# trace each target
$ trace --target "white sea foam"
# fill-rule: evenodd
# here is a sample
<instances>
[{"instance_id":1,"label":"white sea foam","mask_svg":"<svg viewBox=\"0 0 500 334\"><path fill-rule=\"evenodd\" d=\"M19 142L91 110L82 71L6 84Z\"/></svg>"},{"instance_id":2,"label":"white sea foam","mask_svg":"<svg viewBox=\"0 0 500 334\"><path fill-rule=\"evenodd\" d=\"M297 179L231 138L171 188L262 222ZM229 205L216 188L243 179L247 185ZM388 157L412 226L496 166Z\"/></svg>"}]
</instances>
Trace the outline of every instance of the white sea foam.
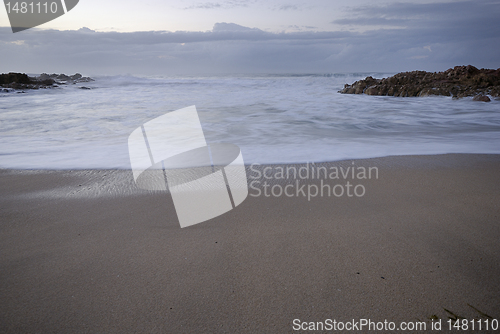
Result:
<instances>
[{"instance_id":1,"label":"white sea foam","mask_svg":"<svg viewBox=\"0 0 500 334\"><path fill-rule=\"evenodd\" d=\"M25 94L0 93L0 168L130 168L127 145L128 135L143 123L167 112L196 104L208 143L225 142L240 145L246 163L318 162L323 161L411 154L465 153L500 153L500 101L494 100L490 103L474 102L469 99L453 100L449 97L403 98L356 95L343 95L336 92L344 85L365 77L366 73L345 75L282 75L146 78L128 76L98 77L95 82L66 86L59 89L30 91ZM91 87L91 91L77 88L81 86Z\"/></svg>"}]
</instances>

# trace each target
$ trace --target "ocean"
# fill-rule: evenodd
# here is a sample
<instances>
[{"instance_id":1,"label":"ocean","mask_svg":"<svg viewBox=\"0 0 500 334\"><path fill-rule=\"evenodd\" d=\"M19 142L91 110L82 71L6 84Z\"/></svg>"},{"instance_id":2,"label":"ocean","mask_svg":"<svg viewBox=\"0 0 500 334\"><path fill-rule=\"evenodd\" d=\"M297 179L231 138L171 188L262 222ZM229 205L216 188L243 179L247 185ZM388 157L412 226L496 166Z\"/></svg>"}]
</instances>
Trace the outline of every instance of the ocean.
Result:
<instances>
[{"instance_id":1,"label":"ocean","mask_svg":"<svg viewBox=\"0 0 500 334\"><path fill-rule=\"evenodd\" d=\"M476 102L469 98L454 100L450 97L403 98L359 95L344 95L336 92L346 83L350 84L369 75L379 78L389 76L393 73L352 73L346 74L303 75L237 75L173 77L144 77L124 76L94 77L94 82L16 93L0 93L0 168L49 169L130 168L127 144L129 134L145 122L169 112L195 104L208 143L226 142L239 145L246 164L319 162L400 155L459 153L500 153L500 101L492 99L490 103ZM92 88L85 91L81 86Z\"/></svg>"}]
</instances>

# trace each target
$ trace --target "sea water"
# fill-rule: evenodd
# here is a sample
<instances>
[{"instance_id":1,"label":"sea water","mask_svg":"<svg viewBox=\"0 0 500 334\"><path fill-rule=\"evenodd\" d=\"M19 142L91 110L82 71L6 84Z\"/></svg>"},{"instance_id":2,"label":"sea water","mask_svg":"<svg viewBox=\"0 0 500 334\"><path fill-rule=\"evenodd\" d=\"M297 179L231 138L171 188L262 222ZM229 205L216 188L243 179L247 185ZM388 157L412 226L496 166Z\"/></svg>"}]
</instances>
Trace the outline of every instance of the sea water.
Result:
<instances>
[{"instance_id":1,"label":"sea water","mask_svg":"<svg viewBox=\"0 0 500 334\"><path fill-rule=\"evenodd\" d=\"M390 75L381 73L290 75L231 75L204 77L139 77L129 76L95 77L95 82L63 85L58 88L27 91L23 93L0 93L0 168L53 169L130 168L127 144L129 134L145 122L169 112L195 104L208 144L223 142L237 144L241 149L246 164L317 162L400 155L455 153L500 153L500 101L476 102L469 98L457 100L444 96L409 98L341 94L337 92L346 83L350 84L369 75L380 78Z\"/></svg>"}]
</instances>

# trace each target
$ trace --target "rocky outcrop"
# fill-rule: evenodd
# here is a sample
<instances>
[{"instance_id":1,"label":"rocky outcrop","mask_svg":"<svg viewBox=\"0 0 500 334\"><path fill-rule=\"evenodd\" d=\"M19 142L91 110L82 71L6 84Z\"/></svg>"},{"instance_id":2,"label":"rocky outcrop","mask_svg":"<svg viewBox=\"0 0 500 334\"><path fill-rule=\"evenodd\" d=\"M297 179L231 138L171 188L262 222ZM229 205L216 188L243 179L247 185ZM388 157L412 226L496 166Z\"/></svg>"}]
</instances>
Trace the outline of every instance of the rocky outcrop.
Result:
<instances>
[{"instance_id":1,"label":"rocky outcrop","mask_svg":"<svg viewBox=\"0 0 500 334\"><path fill-rule=\"evenodd\" d=\"M75 83L88 82L94 81L94 80L88 77L84 77L79 73L73 74L75 75L70 76L63 74L50 74L42 73L42 74L34 79L39 80L53 80L59 84Z\"/></svg>"},{"instance_id":2,"label":"rocky outcrop","mask_svg":"<svg viewBox=\"0 0 500 334\"><path fill-rule=\"evenodd\" d=\"M460 98L468 96L487 95L498 97L500 96L500 69L495 70L489 69L478 69L473 66L469 65L467 66L457 66L446 71L442 72L432 72L418 71L399 73L389 78L375 79L371 76L355 82L351 85L347 84L338 92L345 94L360 94L390 96L409 97L437 95L452 96L455 98ZM481 101L485 101L484 97Z\"/></svg>"},{"instance_id":3,"label":"rocky outcrop","mask_svg":"<svg viewBox=\"0 0 500 334\"><path fill-rule=\"evenodd\" d=\"M72 76L68 76L64 74L48 74L44 73L37 77L30 77L23 73L12 73L0 74L0 87L4 88L1 91L7 92L13 90L20 90L37 89L58 87L58 85L73 84L85 82L95 81L88 77L84 77L78 73Z\"/></svg>"},{"instance_id":4,"label":"rocky outcrop","mask_svg":"<svg viewBox=\"0 0 500 334\"><path fill-rule=\"evenodd\" d=\"M27 84L31 83L30 77L25 74L19 73L15 73L11 72L11 73L4 74L0 74L0 85L8 84L12 83Z\"/></svg>"},{"instance_id":5,"label":"rocky outcrop","mask_svg":"<svg viewBox=\"0 0 500 334\"><path fill-rule=\"evenodd\" d=\"M23 73L15 73L11 72L6 74L0 74L0 86L4 88L2 91L7 92L11 90L26 89L37 89L41 87L52 86L54 82L43 82L45 81L38 82L34 80L27 75Z\"/></svg>"}]
</instances>

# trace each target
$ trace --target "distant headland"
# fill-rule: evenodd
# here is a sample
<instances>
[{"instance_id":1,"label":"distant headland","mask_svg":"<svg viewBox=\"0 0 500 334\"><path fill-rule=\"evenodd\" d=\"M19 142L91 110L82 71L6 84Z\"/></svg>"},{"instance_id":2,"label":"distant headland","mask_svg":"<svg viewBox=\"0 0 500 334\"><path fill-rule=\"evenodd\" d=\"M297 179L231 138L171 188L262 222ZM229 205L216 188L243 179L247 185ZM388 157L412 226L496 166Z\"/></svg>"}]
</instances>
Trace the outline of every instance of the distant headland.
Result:
<instances>
[{"instance_id":1,"label":"distant headland","mask_svg":"<svg viewBox=\"0 0 500 334\"><path fill-rule=\"evenodd\" d=\"M19 90L42 89L58 87L60 85L72 84L95 81L91 78L82 76L81 74L77 73L71 76L63 74L48 74L44 73L39 76L31 77L24 73L19 73L9 72L11 73L0 74L0 91L7 92L15 90ZM79 87L84 89L87 87Z\"/></svg>"},{"instance_id":2,"label":"distant headland","mask_svg":"<svg viewBox=\"0 0 500 334\"><path fill-rule=\"evenodd\" d=\"M380 79L376 79L370 76L362 80L357 81L350 85L347 83L339 93L346 94L361 94L385 96L410 97L437 95L450 96L454 98L460 98L470 96L474 96L474 100L487 102L491 100L487 95L494 97L500 97L500 69L478 69L471 65L466 66L458 66L449 69L443 72L436 72L416 71L399 73L391 77Z\"/></svg>"}]
</instances>

